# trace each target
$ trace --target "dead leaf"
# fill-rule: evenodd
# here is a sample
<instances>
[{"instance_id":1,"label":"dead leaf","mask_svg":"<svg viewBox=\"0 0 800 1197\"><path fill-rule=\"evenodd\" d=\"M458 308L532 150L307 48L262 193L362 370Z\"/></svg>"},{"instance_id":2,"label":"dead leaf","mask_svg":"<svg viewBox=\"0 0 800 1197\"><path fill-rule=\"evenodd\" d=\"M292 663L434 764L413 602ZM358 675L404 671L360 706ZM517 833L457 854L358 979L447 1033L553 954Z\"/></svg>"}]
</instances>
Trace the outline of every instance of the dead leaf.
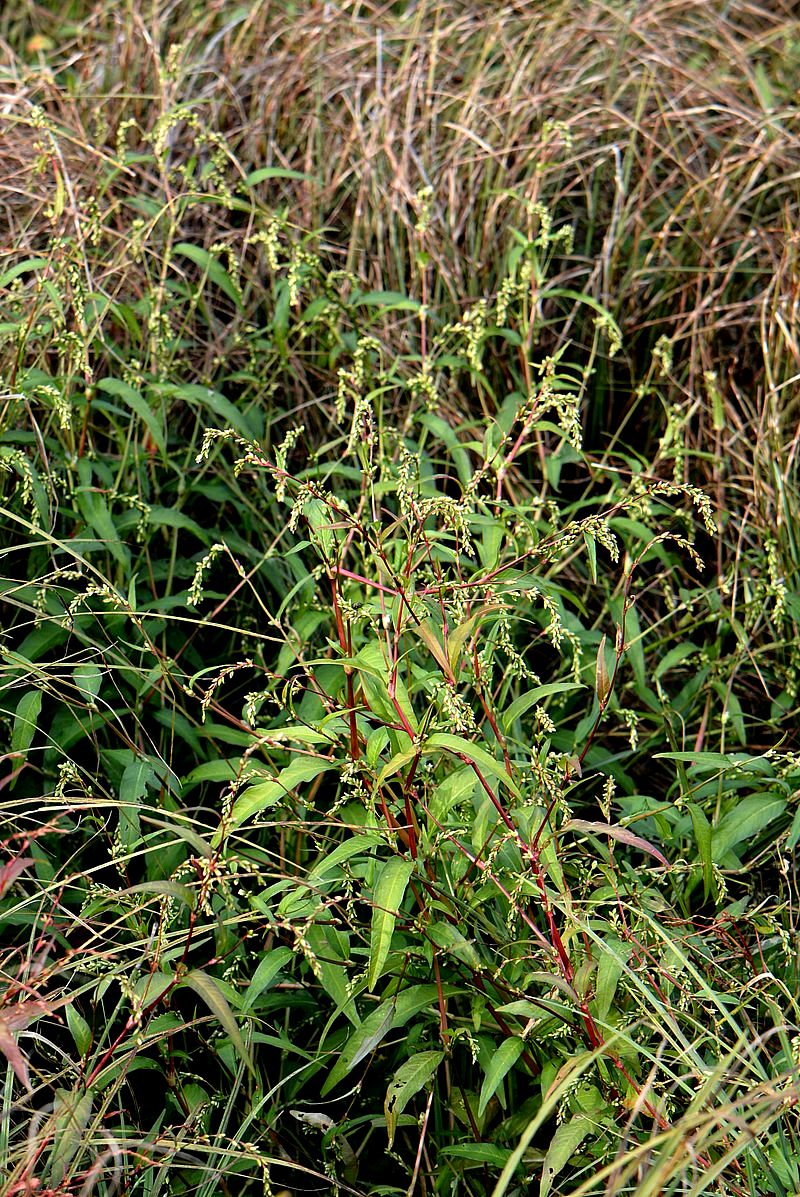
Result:
<instances>
[{"instance_id":1,"label":"dead leaf","mask_svg":"<svg viewBox=\"0 0 800 1197\"><path fill-rule=\"evenodd\" d=\"M642 837L636 835L621 826L577 819L573 819L564 824L560 831L575 830L597 835L605 835L636 848L654 857L665 867L669 868L669 863L662 853L652 844Z\"/></svg>"},{"instance_id":2,"label":"dead leaf","mask_svg":"<svg viewBox=\"0 0 800 1197\"><path fill-rule=\"evenodd\" d=\"M0 897L1 899L19 875L28 867L34 863L33 858L22 856L18 856L0 867Z\"/></svg>"},{"instance_id":3,"label":"dead leaf","mask_svg":"<svg viewBox=\"0 0 800 1197\"><path fill-rule=\"evenodd\" d=\"M0 1051L4 1055L18 1079L28 1091L32 1091L27 1060L14 1037L14 1033L27 1028L31 1023L44 1014L50 1012L50 1006L41 999L31 999L0 1008Z\"/></svg>"}]
</instances>

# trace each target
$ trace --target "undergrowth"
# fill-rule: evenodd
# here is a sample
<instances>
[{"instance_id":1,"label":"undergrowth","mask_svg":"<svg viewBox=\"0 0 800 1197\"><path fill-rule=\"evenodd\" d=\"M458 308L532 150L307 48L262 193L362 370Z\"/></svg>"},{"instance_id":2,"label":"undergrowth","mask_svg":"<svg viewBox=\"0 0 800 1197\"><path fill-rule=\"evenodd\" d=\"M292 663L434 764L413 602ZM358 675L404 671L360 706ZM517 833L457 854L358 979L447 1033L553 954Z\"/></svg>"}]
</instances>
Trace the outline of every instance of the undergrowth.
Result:
<instances>
[{"instance_id":1,"label":"undergrowth","mask_svg":"<svg viewBox=\"0 0 800 1197\"><path fill-rule=\"evenodd\" d=\"M188 6L75 4L69 14L29 3L0 17L5 90L2 201L14 242L0 263L0 447L3 775L0 1049L7 1062L0 1141L4 1194L496 1194L793 1194L799 1190L796 845L800 838L796 446L798 117L792 92L800 30L788 12L683 2L632 13L622 5L511 4L490 20L481 5Z\"/></svg>"}]
</instances>

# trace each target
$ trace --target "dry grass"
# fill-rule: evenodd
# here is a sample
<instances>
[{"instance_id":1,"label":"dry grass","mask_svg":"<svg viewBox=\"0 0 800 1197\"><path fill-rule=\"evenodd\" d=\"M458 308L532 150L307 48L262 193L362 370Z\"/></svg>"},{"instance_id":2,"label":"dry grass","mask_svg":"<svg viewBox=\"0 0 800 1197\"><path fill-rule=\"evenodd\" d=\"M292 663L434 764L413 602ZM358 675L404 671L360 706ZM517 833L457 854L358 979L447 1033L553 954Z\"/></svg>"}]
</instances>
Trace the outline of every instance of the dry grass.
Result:
<instances>
[{"instance_id":1,"label":"dry grass","mask_svg":"<svg viewBox=\"0 0 800 1197\"><path fill-rule=\"evenodd\" d=\"M415 195L428 184L436 193L430 243L439 298L489 292L497 285L510 227L524 221L524 202L545 201L557 220L576 223L576 252L563 262L562 279L615 311L628 338L631 374L641 378L641 356L663 332L675 341L676 372L688 397L699 393L703 370L721 369L728 398L741 410L741 393L762 412L797 366L797 273L794 253L800 159L792 64L800 64L800 26L790 6L672 0L640 7L589 2L567 16L563 3L511 3L490 14L484 5L424 1L411 6L354 2L337 4L212 4L197 22L188 5L85 5L73 39L38 5L4 21L16 44L5 48L4 112L22 122L31 102L40 102L66 130L85 156L113 150L119 119L136 119L144 129L179 104L192 104L209 127L222 132L243 173L260 166L292 167L309 177L280 185L293 219L306 228L329 228L338 253L375 288L415 288L414 249ZM16 160L3 172L6 187L27 198L31 219L23 236L36 237L42 191L20 176ZM30 51L44 35L56 43L43 69ZM173 153L182 153L178 128Z\"/></svg>"}]
</instances>

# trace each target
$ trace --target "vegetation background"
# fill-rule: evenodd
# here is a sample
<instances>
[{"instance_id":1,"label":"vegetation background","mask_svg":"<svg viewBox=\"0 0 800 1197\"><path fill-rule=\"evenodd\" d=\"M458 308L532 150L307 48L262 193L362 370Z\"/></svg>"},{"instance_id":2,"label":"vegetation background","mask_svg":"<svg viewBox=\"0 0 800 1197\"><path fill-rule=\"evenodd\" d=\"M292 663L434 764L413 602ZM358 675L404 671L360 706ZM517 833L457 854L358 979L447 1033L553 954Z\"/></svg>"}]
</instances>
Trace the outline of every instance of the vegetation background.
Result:
<instances>
[{"instance_id":1,"label":"vegetation background","mask_svg":"<svg viewBox=\"0 0 800 1197\"><path fill-rule=\"evenodd\" d=\"M479 0L207 0L18 0L0 10L0 206L7 233L0 255L0 716L3 726L0 988L0 1049L5 1061L0 1154L3 1195L493 1194L790 1195L800 1193L797 854L800 832L798 718L800 350L800 22L790 2Z\"/></svg>"}]
</instances>

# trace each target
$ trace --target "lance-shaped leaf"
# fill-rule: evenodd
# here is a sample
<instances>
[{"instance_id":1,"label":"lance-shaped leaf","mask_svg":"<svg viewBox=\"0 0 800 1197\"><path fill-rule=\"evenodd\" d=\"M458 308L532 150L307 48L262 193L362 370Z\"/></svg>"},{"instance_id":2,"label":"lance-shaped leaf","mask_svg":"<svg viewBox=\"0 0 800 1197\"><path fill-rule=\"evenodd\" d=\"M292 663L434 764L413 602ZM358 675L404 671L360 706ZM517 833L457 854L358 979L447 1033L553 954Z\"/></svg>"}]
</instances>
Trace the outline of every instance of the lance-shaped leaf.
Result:
<instances>
[{"instance_id":1,"label":"lance-shaped leaf","mask_svg":"<svg viewBox=\"0 0 800 1197\"><path fill-rule=\"evenodd\" d=\"M314 780L322 773L335 767L336 762L324 757L304 757L296 757L274 779L251 785L235 802L225 827L226 832L232 832L248 819L280 803L300 784ZM212 842L214 847L218 846L222 838L222 828L216 832Z\"/></svg>"},{"instance_id":2,"label":"lance-shaped leaf","mask_svg":"<svg viewBox=\"0 0 800 1197\"><path fill-rule=\"evenodd\" d=\"M485 1078L480 1091L479 1100L478 1116L482 1117L490 1100L506 1075L518 1060L524 1049L524 1041L520 1038L516 1037L505 1039L493 1056L486 1070Z\"/></svg>"},{"instance_id":3,"label":"lance-shaped leaf","mask_svg":"<svg viewBox=\"0 0 800 1197\"><path fill-rule=\"evenodd\" d=\"M384 1106L388 1136L388 1148L392 1149L398 1119L410 1100L430 1081L444 1057L443 1051L432 1050L417 1053L398 1068L387 1090Z\"/></svg>"},{"instance_id":4,"label":"lance-shaped leaf","mask_svg":"<svg viewBox=\"0 0 800 1197\"><path fill-rule=\"evenodd\" d=\"M514 794L519 797L520 792L516 783L504 768L503 764L494 757L482 746L461 736L450 733L433 733L425 743L424 748L426 752L434 748L444 749L467 761L480 769L482 775L490 774L500 781Z\"/></svg>"},{"instance_id":5,"label":"lance-shaped leaf","mask_svg":"<svg viewBox=\"0 0 800 1197\"><path fill-rule=\"evenodd\" d=\"M289 947L277 947L263 956L246 990L242 1003L242 1011L248 1011L259 996L270 984L282 968L292 961L295 955Z\"/></svg>"},{"instance_id":6,"label":"lance-shaped leaf","mask_svg":"<svg viewBox=\"0 0 800 1197\"><path fill-rule=\"evenodd\" d=\"M11 736L11 752L24 763L35 735L42 705L42 691L35 689L23 694L17 706L14 719ZM10 781L11 789L15 786L19 772L15 772Z\"/></svg>"},{"instance_id":7,"label":"lance-shaped leaf","mask_svg":"<svg viewBox=\"0 0 800 1197\"><path fill-rule=\"evenodd\" d=\"M596 662L596 683L595 687L597 695L601 708L605 706L611 690L611 683L605 656L606 638L605 633L602 637L598 650Z\"/></svg>"},{"instance_id":8,"label":"lance-shaped leaf","mask_svg":"<svg viewBox=\"0 0 800 1197\"><path fill-rule=\"evenodd\" d=\"M199 969L193 969L182 978L180 985L191 988L202 1000L220 1023L237 1051L250 1071L255 1074L253 1063L229 1004L217 982L211 976Z\"/></svg>"},{"instance_id":9,"label":"lance-shaped leaf","mask_svg":"<svg viewBox=\"0 0 800 1197\"><path fill-rule=\"evenodd\" d=\"M26 692L20 699L15 713L11 736L11 753L25 755L31 744L35 734L42 705L42 692L36 689Z\"/></svg>"},{"instance_id":10,"label":"lance-shaped leaf","mask_svg":"<svg viewBox=\"0 0 800 1197\"><path fill-rule=\"evenodd\" d=\"M562 826L561 831L574 830L596 835L605 835L655 857L665 867L669 868L669 863L660 850L647 840L618 825L610 824L579 819L573 819L568 821Z\"/></svg>"},{"instance_id":11,"label":"lance-shaped leaf","mask_svg":"<svg viewBox=\"0 0 800 1197\"><path fill-rule=\"evenodd\" d=\"M63 1089L57 1089L53 1109L55 1133L53 1148L50 1158L47 1180L51 1186L61 1186L71 1162L75 1157L85 1137L86 1128L92 1111L93 1095L91 1091L81 1094Z\"/></svg>"},{"instance_id":12,"label":"lance-shaped leaf","mask_svg":"<svg viewBox=\"0 0 800 1197\"><path fill-rule=\"evenodd\" d=\"M374 890L368 976L368 989L373 991L381 975L389 952L398 912L409 880L414 868L413 862L399 857L391 857L383 866L377 878Z\"/></svg>"},{"instance_id":13,"label":"lance-shaped leaf","mask_svg":"<svg viewBox=\"0 0 800 1197\"><path fill-rule=\"evenodd\" d=\"M543 1165L540 1182L539 1197L548 1197L554 1179L570 1161L584 1139L592 1128L593 1122L587 1115L577 1114L557 1128L549 1147Z\"/></svg>"},{"instance_id":14,"label":"lance-shaped leaf","mask_svg":"<svg viewBox=\"0 0 800 1197\"><path fill-rule=\"evenodd\" d=\"M389 1032L405 1025L411 1018L436 1005L440 996L449 997L458 991L454 986L443 984L441 995L436 985L430 984L414 985L382 1003L368 1014L354 1031L341 1049L331 1072L320 1091L323 1097L381 1043Z\"/></svg>"}]
</instances>

